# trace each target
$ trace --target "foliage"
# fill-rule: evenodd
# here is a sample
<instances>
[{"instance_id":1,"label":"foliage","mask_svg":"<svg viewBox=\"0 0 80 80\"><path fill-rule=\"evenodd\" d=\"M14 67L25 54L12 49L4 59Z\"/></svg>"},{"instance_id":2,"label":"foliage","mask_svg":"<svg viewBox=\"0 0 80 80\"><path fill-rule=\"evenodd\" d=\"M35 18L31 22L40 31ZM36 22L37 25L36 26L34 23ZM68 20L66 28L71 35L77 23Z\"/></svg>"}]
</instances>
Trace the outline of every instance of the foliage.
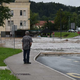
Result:
<instances>
[{"instance_id":1,"label":"foliage","mask_svg":"<svg viewBox=\"0 0 80 80\"><path fill-rule=\"evenodd\" d=\"M3 2L5 3L9 3L13 1L11 0L0 0L0 2L1 6Z\"/></svg>"},{"instance_id":2,"label":"foliage","mask_svg":"<svg viewBox=\"0 0 80 80\"><path fill-rule=\"evenodd\" d=\"M17 76L12 75L11 72L12 71L10 71L6 69L7 70L0 70L0 80L20 80L15 77Z\"/></svg>"},{"instance_id":3,"label":"foliage","mask_svg":"<svg viewBox=\"0 0 80 80\"><path fill-rule=\"evenodd\" d=\"M6 48L0 47L0 66L5 66L4 59L6 59L6 58L15 54L17 54L21 52L23 52L19 49L15 49L15 50L11 48Z\"/></svg>"},{"instance_id":4,"label":"foliage","mask_svg":"<svg viewBox=\"0 0 80 80\"><path fill-rule=\"evenodd\" d=\"M59 12L56 13L56 16L54 20L56 27L56 29L60 29L61 26L62 30L68 30L69 29L68 25L69 17L71 14L70 12L64 11L62 11L61 9L57 11Z\"/></svg>"},{"instance_id":5,"label":"foliage","mask_svg":"<svg viewBox=\"0 0 80 80\"><path fill-rule=\"evenodd\" d=\"M47 18L45 18L46 23L44 24L42 28L44 29L48 28L46 29L54 30L55 27L53 23Z\"/></svg>"},{"instance_id":6,"label":"foliage","mask_svg":"<svg viewBox=\"0 0 80 80\"><path fill-rule=\"evenodd\" d=\"M33 25L37 23L38 23L38 19L36 18L38 18L38 14L36 13L32 13L34 12L30 11L30 29L33 29Z\"/></svg>"},{"instance_id":7,"label":"foliage","mask_svg":"<svg viewBox=\"0 0 80 80\"><path fill-rule=\"evenodd\" d=\"M67 6L63 4L53 2L45 3L41 2L35 3L37 2L30 1L31 5L30 7L32 12L34 13L38 13L39 15L38 20L45 20L47 18L50 20L54 20L57 14L58 16L57 20L59 20L57 22L55 21L57 24L55 24L55 29L60 29L60 16L59 18L60 14L60 11L58 10L63 9L62 13L62 17L63 17L61 21L62 25L62 30L68 29L67 30L70 28L70 23L74 23L73 22L77 25L75 26L80 26L80 22L79 24L80 20L80 5L79 7L71 6Z\"/></svg>"},{"instance_id":8,"label":"foliage","mask_svg":"<svg viewBox=\"0 0 80 80\"><path fill-rule=\"evenodd\" d=\"M4 24L4 20L10 18L11 16L9 12L11 10L7 7L0 6L0 16L1 14L0 19L0 26L3 26Z\"/></svg>"},{"instance_id":9,"label":"foliage","mask_svg":"<svg viewBox=\"0 0 80 80\"><path fill-rule=\"evenodd\" d=\"M52 31L53 30L60 30L60 26L62 29L63 30L67 30L71 28L71 24L69 23L75 23L75 26L80 26L80 22L79 24L80 20L80 14L79 10L80 12L80 7L68 6L67 6L63 4L53 2L45 3L41 2L35 3L37 2L30 1L31 5L30 7L32 12L34 13L38 13L39 15L38 20L46 20L44 19L48 18L48 20L55 20L55 23L52 28L51 26ZM44 28L46 28L44 27L48 24L47 23L42 27ZM60 11L60 9L63 9L63 11ZM48 23L50 26L51 24Z\"/></svg>"},{"instance_id":10,"label":"foliage","mask_svg":"<svg viewBox=\"0 0 80 80\"><path fill-rule=\"evenodd\" d=\"M4 6L3 3L8 3L12 1L13 0L0 0L0 5L1 3L0 8L0 26L3 26L4 24L4 20L10 18L11 16L9 12L10 12L10 9L9 8Z\"/></svg>"},{"instance_id":11,"label":"foliage","mask_svg":"<svg viewBox=\"0 0 80 80\"><path fill-rule=\"evenodd\" d=\"M54 20L55 17L57 12L59 9L63 9L65 11L72 12L70 13L76 12L77 14L79 10L80 12L80 7L76 7L78 8L71 6L67 6L63 4L53 2L45 3L41 2L35 3L37 2L30 1L31 5L30 6L32 12L37 13L39 14L39 18L37 19L42 20L44 20L44 18L48 17L49 20Z\"/></svg>"},{"instance_id":12,"label":"foliage","mask_svg":"<svg viewBox=\"0 0 80 80\"><path fill-rule=\"evenodd\" d=\"M79 35L77 34L79 33L74 32L76 33L72 32L61 32L62 33L62 37L65 38L71 38ZM55 37L60 37L60 32L54 32L56 33L55 34L54 33Z\"/></svg>"}]
</instances>

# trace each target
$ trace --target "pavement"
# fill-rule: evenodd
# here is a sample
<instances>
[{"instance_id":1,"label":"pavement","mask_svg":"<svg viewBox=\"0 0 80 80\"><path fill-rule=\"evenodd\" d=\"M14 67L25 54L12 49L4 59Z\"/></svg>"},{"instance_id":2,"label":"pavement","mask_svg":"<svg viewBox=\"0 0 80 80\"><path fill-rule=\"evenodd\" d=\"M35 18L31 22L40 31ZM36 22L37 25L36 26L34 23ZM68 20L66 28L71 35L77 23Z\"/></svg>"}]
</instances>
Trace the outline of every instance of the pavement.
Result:
<instances>
[{"instance_id":1,"label":"pavement","mask_svg":"<svg viewBox=\"0 0 80 80\"><path fill-rule=\"evenodd\" d=\"M0 66L0 70L4 70L9 68L6 66Z\"/></svg>"},{"instance_id":2,"label":"pavement","mask_svg":"<svg viewBox=\"0 0 80 80\"><path fill-rule=\"evenodd\" d=\"M15 76L16 76L21 80L76 80L72 78L59 72L44 65L40 63L35 60L36 58L36 57L41 53L36 50L31 50L30 59L31 64L24 64L23 61L23 53L20 53L16 55L14 55L6 59L5 60L4 62L6 63L8 67L12 72Z\"/></svg>"}]
</instances>

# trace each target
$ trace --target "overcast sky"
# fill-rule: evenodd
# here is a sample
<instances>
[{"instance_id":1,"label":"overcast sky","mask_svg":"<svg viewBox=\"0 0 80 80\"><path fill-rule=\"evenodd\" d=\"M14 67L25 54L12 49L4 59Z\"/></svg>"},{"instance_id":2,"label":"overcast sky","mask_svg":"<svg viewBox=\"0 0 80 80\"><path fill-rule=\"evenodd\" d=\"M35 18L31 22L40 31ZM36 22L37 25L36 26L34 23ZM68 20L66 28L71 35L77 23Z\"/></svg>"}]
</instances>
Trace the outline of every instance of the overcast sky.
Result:
<instances>
[{"instance_id":1,"label":"overcast sky","mask_svg":"<svg viewBox=\"0 0 80 80\"><path fill-rule=\"evenodd\" d=\"M40 2L44 1L42 2L50 2L61 3L67 5L79 7L80 5L80 0L32 0L30 1Z\"/></svg>"}]
</instances>

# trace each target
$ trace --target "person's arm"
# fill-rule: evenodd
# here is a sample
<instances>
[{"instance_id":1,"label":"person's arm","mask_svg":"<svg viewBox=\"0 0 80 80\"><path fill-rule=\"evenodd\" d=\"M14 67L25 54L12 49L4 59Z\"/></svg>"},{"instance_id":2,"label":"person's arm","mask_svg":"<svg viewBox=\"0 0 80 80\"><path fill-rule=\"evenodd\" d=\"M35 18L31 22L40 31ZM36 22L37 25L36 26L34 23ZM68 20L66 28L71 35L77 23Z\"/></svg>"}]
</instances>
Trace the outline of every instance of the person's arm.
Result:
<instances>
[{"instance_id":1,"label":"person's arm","mask_svg":"<svg viewBox=\"0 0 80 80\"><path fill-rule=\"evenodd\" d=\"M22 43L22 50L23 48L23 41Z\"/></svg>"},{"instance_id":2,"label":"person's arm","mask_svg":"<svg viewBox=\"0 0 80 80\"><path fill-rule=\"evenodd\" d=\"M32 46L32 42L33 42L32 38L30 38L30 48Z\"/></svg>"},{"instance_id":3,"label":"person's arm","mask_svg":"<svg viewBox=\"0 0 80 80\"><path fill-rule=\"evenodd\" d=\"M23 38L22 40L22 50L23 48Z\"/></svg>"},{"instance_id":4,"label":"person's arm","mask_svg":"<svg viewBox=\"0 0 80 80\"><path fill-rule=\"evenodd\" d=\"M32 42L30 42L30 48L32 46Z\"/></svg>"}]
</instances>

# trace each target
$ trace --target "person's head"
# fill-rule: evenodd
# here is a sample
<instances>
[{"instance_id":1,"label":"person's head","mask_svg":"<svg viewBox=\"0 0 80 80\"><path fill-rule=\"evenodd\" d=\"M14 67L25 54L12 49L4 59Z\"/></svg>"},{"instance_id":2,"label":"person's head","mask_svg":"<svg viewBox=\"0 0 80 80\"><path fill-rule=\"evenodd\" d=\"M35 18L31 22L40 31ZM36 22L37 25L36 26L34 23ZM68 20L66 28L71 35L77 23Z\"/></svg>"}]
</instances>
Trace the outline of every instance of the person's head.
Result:
<instances>
[{"instance_id":1,"label":"person's head","mask_svg":"<svg viewBox=\"0 0 80 80\"><path fill-rule=\"evenodd\" d=\"M25 31L25 35L29 35L29 31Z\"/></svg>"}]
</instances>

